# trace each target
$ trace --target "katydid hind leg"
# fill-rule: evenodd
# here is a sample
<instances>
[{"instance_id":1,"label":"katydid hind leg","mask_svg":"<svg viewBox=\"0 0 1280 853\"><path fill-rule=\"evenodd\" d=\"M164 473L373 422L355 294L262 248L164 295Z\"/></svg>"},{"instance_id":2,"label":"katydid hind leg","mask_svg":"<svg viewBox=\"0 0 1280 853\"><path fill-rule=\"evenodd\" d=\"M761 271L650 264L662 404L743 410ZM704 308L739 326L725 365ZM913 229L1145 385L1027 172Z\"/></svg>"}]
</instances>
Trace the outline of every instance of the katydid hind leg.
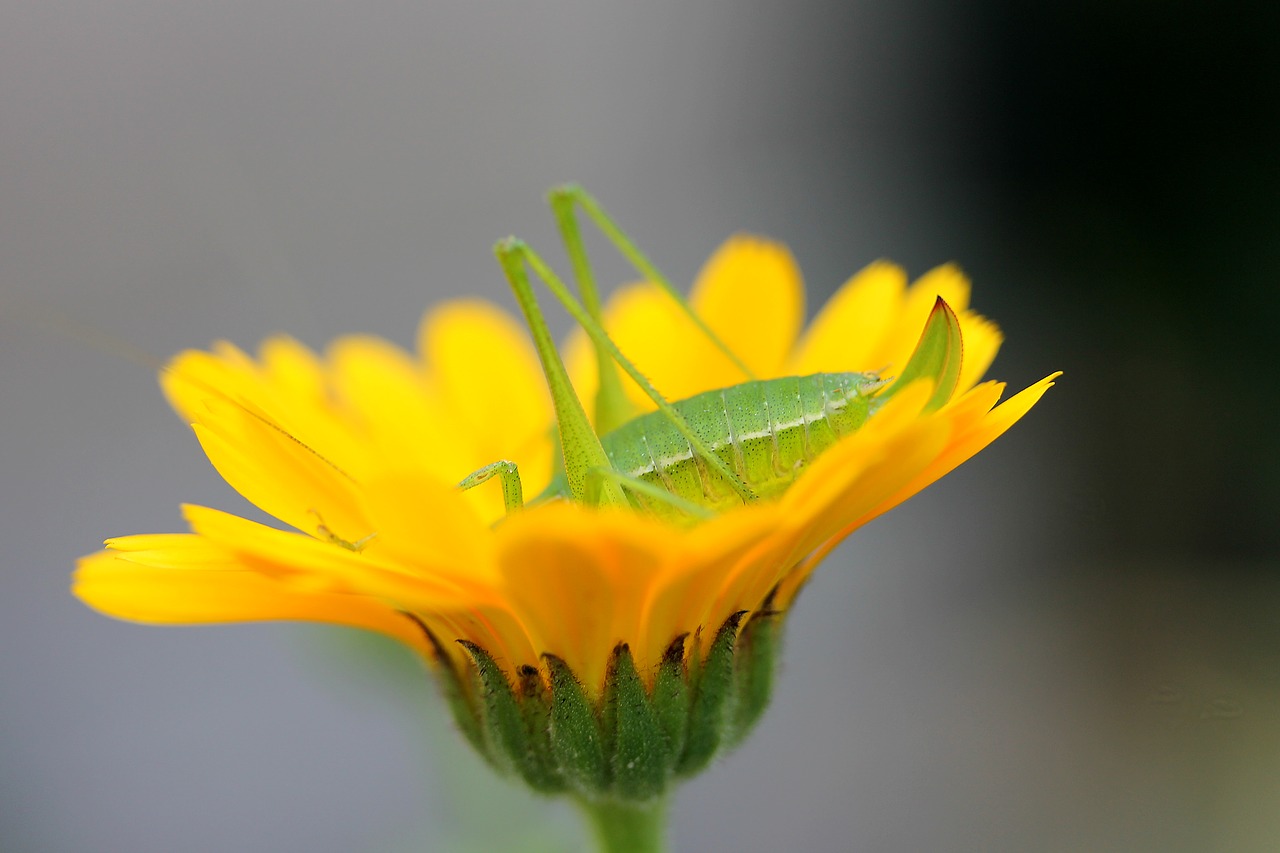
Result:
<instances>
[{"instance_id":1,"label":"katydid hind leg","mask_svg":"<svg viewBox=\"0 0 1280 853\"><path fill-rule=\"evenodd\" d=\"M692 518L702 520L714 517L714 513L706 508L673 493L664 488L637 477L620 472L612 468L593 468L588 473L590 478L597 478L601 480L612 480L625 488L645 497L664 504L679 512Z\"/></svg>"},{"instance_id":2,"label":"katydid hind leg","mask_svg":"<svg viewBox=\"0 0 1280 853\"><path fill-rule=\"evenodd\" d=\"M523 242L511 240L499 245L499 253L523 307L528 300L536 310L528 280L523 268L526 262L597 346L605 350L618 365L641 387L667 419L686 440L697 455L729 484L745 503L759 498L751 489L706 443L679 413L620 350L603 328L596 322L545 262ZM581 501L586 471L592 467L611 468L601 446L599 459L578 469L578 485L574 485L574 473L570 470L569 441L564 441L566 472L576 497ZM537 339L543 335L556 365L563 369L540 314L536 314L537 320L543 327L541 332L535 330L535 346L543 353ZM585 420L585 415L565 374L563 382L581 417ZM600 447L598 439L587 425L587 430L596 447ZM566 422L561 418L562 437L566 437ZM617 489L616 484L606 483L605 488ZM549 385L553 379L549 372ZM553 388L553 401L557 395Z\"/></svg>"},{"instance_id":3,"label":"katydid hind leg","mask_svg":"<svg viewBox=\"0 0 1280 853\"><path fill-rule=\"evenodd\" d=\"M601 301L575 212L575 196L556 188L548 194L548 200L559 229L563 245L572 266L583 305L589 315L600 325L604 324ZM595 425L598 434L603 435L622 425L636 414L635 407L626 396L616 364L603 349L596 347L597 387L594 403Z\"/></svg>"},{"instance_id":4,"label":"katydid hind leg","mask_svg":"<svg viewBox=\"0 0 1280 853\"><path fill-rule=\"evenodd\" d=\"M578 207L585 213L636 271L663 290L710 341L742 372L744 380L753 380L757 378L745 363L694 310L686 298L617 225L595 198L577 184L566 184L552 190L549 199L558 219L573 219L573 207ZM575 219L572 226L576 234L577 228Z\"/></svg>"},{"instance_id":5,"label":"katydid hind leg","mask_svg":"<svg viewBox=\"0 0 1280 853\"><path fill-rule=\"evenodd\" d=\"M559 280L523 242L515 238L508 238L495 245L495 253L525 317L548 384L560 435L565 474L569 489L575 500L585 502L586 470L595 467L609 467L609 461L574 389L537 302L528 274L531 266L562 302L569 299L580 313L574 318L592 323L591 319ZM616 484L606 482L598 500L598 504L624 507L628 505L626 496Z\"/></svg>"}]
</instances>

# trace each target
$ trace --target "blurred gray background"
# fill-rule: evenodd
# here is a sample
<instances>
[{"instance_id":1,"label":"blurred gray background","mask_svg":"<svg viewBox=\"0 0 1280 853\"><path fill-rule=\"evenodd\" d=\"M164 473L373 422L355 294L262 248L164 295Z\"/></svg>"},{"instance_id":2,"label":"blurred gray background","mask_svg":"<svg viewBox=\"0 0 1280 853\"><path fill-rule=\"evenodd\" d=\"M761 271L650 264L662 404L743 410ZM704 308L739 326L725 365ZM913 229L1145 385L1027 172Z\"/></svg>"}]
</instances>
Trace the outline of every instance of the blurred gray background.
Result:
<instances>
[{"instance_id":1,"label":"blurred gray background","mask_svg":"<svg viewBox=\"0 0 1280 853\"><path fill-rule=\"evenodd\" d=\"M1057 368L1067 375L1021 425L957 474L855 536L831 558L793 611L775 707L746 746L681 791L674 809L674 846L681 851L1270 851L1280 846L1279 462L1274 354L1280 214L1274 7L1183 3L701 2L89 2L3 3L0 30L0 692L0 850L115 852L580 850L575 815L491 779L454 737L432 684L399 649L352 632L286 624L161 629L114 622L85 609L66 592L72 563L110 534L180 530L179 501L243 509L163 402L152 375L56 317L62 315L160 356L224 336L246 347L282 329L317 347L340 332L369 331L408 345L425 306L462 293L509 301L489 246L512 231L556 254L543 191L566 178L584 182L674 279L687 282L723 237L747 229L787 241L805 269L813 309L857 267L890 256L917 273L954 258L975 278L977 307L1003 324L1009 339L991 374L1020 387ZM630 275L595 242L606 281Z\"/></svg>"}]
</instances>

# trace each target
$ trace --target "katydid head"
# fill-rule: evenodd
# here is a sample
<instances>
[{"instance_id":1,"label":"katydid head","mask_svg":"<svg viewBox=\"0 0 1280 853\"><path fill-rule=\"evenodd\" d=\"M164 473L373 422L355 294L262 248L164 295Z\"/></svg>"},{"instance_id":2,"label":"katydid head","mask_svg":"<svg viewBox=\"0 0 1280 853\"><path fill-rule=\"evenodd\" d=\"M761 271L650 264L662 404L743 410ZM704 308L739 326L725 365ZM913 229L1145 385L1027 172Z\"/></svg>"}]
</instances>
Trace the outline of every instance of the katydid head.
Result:
<instances>
[{"instance_id":1,"label":"katydid head","mask_svg":"<svg viewBox=\"0 0 1280 853\"><path fill-rule=\"evenodd\" d=\"M876 373L845 373L822 374L822 380L826 389L825 419L837 437L843 437L859 429L882 404L883 398L876 393L888 384L889 380L883 379Z\"/></svg>"}]
</instances>

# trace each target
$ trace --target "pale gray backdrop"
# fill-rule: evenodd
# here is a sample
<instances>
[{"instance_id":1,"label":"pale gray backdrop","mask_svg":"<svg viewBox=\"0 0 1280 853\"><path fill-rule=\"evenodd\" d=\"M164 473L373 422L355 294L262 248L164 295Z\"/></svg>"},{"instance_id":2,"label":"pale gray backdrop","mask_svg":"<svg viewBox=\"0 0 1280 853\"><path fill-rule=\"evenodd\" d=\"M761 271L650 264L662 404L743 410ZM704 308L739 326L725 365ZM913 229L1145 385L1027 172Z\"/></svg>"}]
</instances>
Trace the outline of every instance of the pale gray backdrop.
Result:
<instances>
[{"instance_id":1,"label":"pale gray backdrop","mask_svg":"<svg viewBox=\"0 0 1280 853\"><path fill-rule=\"evenodd\" d=\"M423 307L450 295L479 294L510 303L489 247L509 232L550 248L555 238L541 194L567 178L587 185L676 280L687 281L722 238L744 228L788 241L806 271L813 308L855 268L892 256L916 272L955 258L976 278L976 304L1007 327L1008 344L992 373L1024 385L1058 367L1070 372L1024 424L948 481L861 532L831 558L794 611L775 705L748 745L680 792L673 813L679 851L1270 850L1280 828L1276 670L1240 664L1259 648L1273 661L1275 587L1268 570L1225 585L1181 566L1218 555L1109 550L1093 536L1119 510L1098 471L1097 390L1121 369L1093 351L1094 311L1076 304L1058 254L1037 255L973 155L985 147L982 21L944 4L859 2L831 12L822 4L703 2L10 2L0 22L0 444L0 850L103 853L576 849L583 841L572 815L489 778L453 739L432 685L395 649L339 631L291 624L162 629L115 622L83 608L66 590L73 561L107 535L180 529L180 501L243 509L160 398L151 370L125 358L127 344L161 356L224 336L246 347L281 329L316 347L343 331L372 332L408 345ZM1162 369L1129 365L1121 375L1136 386ZM608 280L627 272L597 249ZM1120 493L1168 500L1139 484Z\"/></svg>"}]
</instances>

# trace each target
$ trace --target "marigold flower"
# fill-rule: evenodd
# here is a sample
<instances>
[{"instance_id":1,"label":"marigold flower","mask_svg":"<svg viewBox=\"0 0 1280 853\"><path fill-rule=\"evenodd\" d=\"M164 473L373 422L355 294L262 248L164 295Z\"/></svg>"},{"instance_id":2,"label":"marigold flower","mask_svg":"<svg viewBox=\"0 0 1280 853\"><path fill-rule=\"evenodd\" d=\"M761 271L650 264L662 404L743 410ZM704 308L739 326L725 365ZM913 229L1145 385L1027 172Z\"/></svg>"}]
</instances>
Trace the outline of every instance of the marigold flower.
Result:
<instances>
[{"instance_id":1,"label":"marigold flower","mask_svg":"<svg viewBox=\"0 0 1280 853\"><path fill-rule=\"evenodd\" d=\"M853 530L895 506L974 455L1025 414L1052 383L1052 375L1000 403L1002 383L979 382L1002 341L997 327L969 309L969 283L955 266L938 267L909 286L900 267L876 262L849 280L801 335L804 306L800 273L786 248L757 238L734 238L711 257L689 297L694 309L761 378L838 371L889 370L904 365L939 294L955 309L963 332L964 358L959 385L947 404L931 409L924 384L909 387L812 463L779 499L731 509L701 523L679 525L635 511L597 509L564 500L530 507L506 517L496 484L459 492L456 482L498 458L517 462L528 494L536 494L554 474L553 413L535 353L520 325L501 309L480 301L450 302L426 314L414 355L369 336L340 338L321 357L287 337L271 338L254 358L228 343L178 355L160 376L164 390L222 477L255 505L294 530L277 529L202 506L183 508L191 533L120 537L79 563L73 590L88 604L115 617L154 624L296 619L352 625L388 634L435 661L458 705L464 729L495 763L526 761L484 743L516 735L500 726L569 730L566 714L626 713L626 696L608 705L627 682L651 697L668 674L713 666L718 640L730 645L754 618L784 612L819 559ZM655 287L639 284L620 291L606 308L606 327L620 347L671 401L743 381L741 372ZM550 773L545 790L568 788L588 796L595 764L537 766L535 754L521 774ZM595 367L583 339L566 347L571 374L583 400L595 389ZM549 723L526 717L549 689L561 699L577 688L581 695ZM481 695L505 685L515 700L506 724ZM766 670L772 658L761 632L751 636ZM653 406L627 383L638 412ZM654 725L669 726L655 698ZM637 783L637 799L662 793ZM675 754L663 774L684 772ZM760 709L739 711L741 728Z\"/></svg>"}]
</instances>

